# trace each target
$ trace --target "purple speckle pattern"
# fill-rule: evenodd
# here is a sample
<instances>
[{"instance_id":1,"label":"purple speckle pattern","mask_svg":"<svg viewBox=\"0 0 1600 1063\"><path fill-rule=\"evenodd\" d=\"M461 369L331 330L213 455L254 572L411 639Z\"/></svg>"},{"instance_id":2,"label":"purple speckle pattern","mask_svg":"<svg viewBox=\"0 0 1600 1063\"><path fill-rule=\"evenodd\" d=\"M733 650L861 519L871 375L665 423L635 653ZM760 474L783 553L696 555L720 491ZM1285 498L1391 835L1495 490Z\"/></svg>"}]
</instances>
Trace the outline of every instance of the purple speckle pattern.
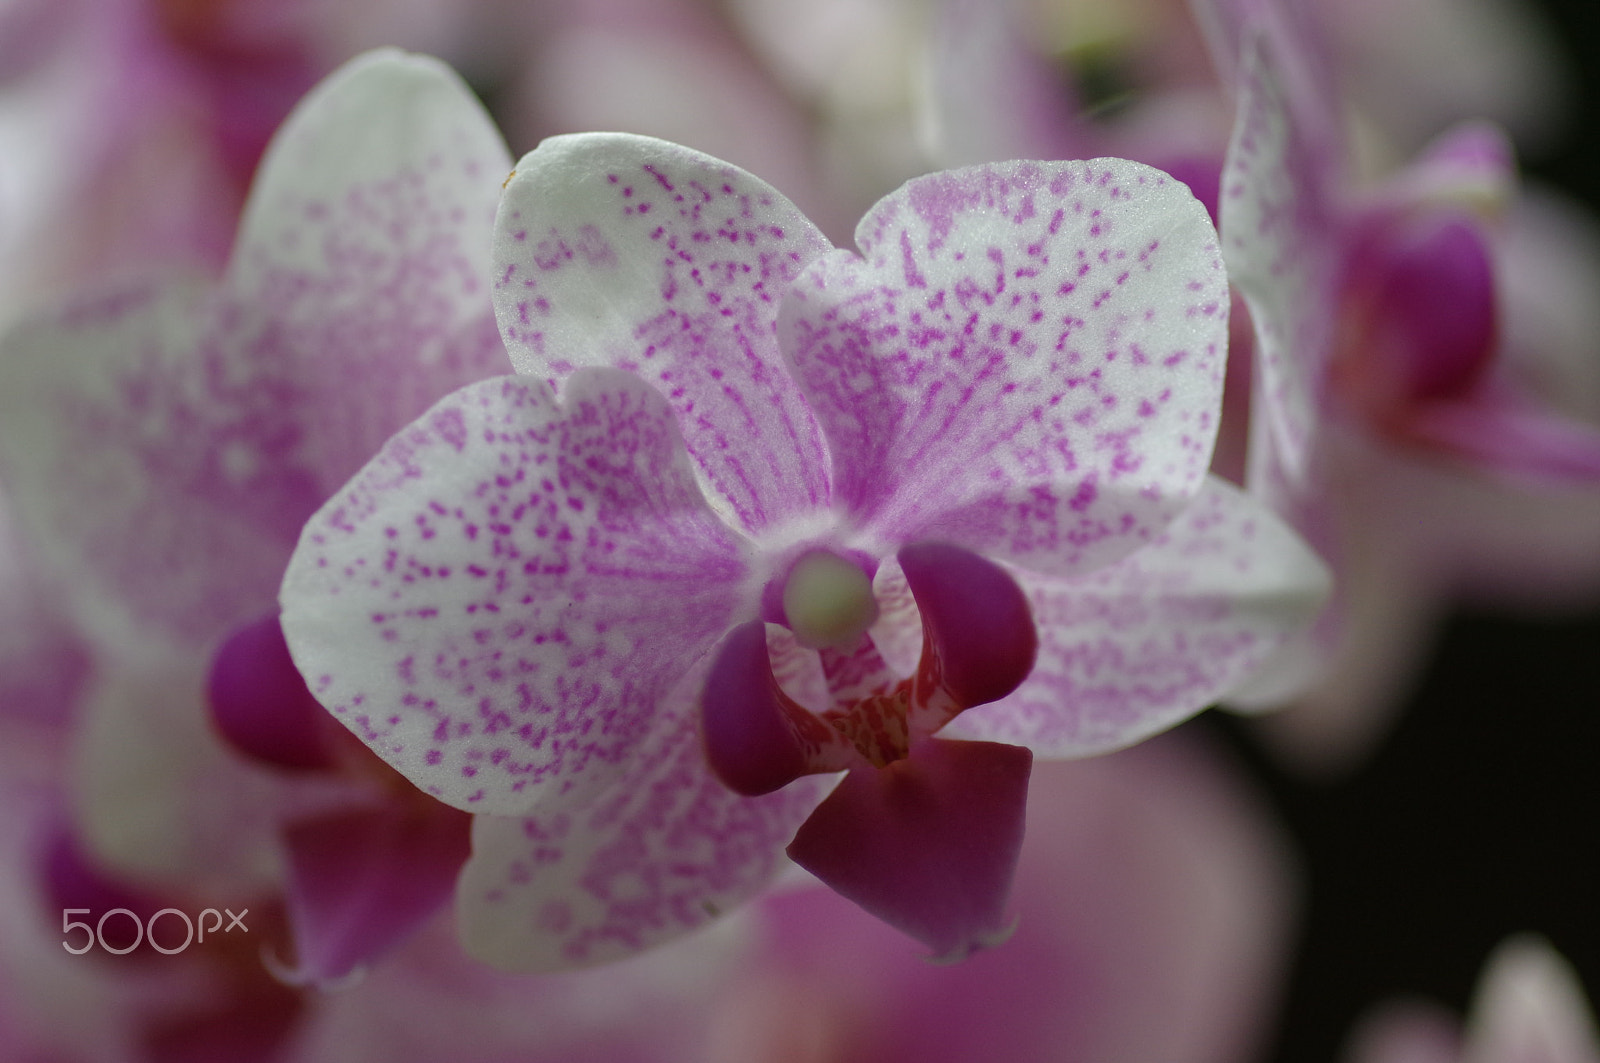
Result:
<instances>
[{"instance_id":1,"label":"purple speckle pattern","mask_svg":"<svg viewBox=\"0 0 1600 1063\"><path fill-rule=\"evenodd\" d=\"M863 258L840 250L812 264L793 287L780 315L780 337L831 446L836 504L883 544L935 538L1058 575L1090 570L1148 542L1199 491L1214 440L1226 344L1228 293L1216 237L1204 210L1185 187L1158 171L1123 160L988 165L917 178L878 204L857 228Z\"/></svg>"},{"instance_id":2,"label":"purple speckle pattern","mask_svg":"<svg viewBox=\"0 0 1600 1063\"><path fill-rule=\"evenodd\" d=\"M651 382L672 404L706 495L736 525L754 534L829 502L826 451L816 424L778 351L775 324L782 294L803 268L832 247L810 221L769 185L726 163L666 142L617 133L550 138L519 162L501 203L494 243L494 305L507 348L518 371L558 381L582 365L624 368Z\"/></svg>"},{"instance_id":3,"label":"purple speckle pattern","mask_svg":"<svg viewBox=\"0 0 1600 1063\"><path fill-rule=\"evenodd\" d=\"M303 522L395 432L455 386L509 369L488 299L487 251L499 182L510 160L491 123L456 77L434 61L379 53L346 67L309 96L278 134L256 181L226 278L209 294L181 286L142 285L95 295L8 338L0 369L0 450L38 537L106 613L126 612L125 626L201 647L266 610Z\"/></svg>"},{"instance_id":4,"label":"purple speckle pattern","mask_svg":"<svg viewBox=\"0 0 1600 1063\"><path fill-rule=\"evenodd\" d=\"M693 711L669 713L670 727L653 737L629 778L581 809L529 818L477 817L474 826L474 853L458 883L458 920L464 944L473 955L502 968L529 971L565 969L619 959L697 929L753 896L787 863L782 850L832 786L832 778L806 777L775 793L752 799L734 794L708 771Z\"/></svg>"},{"instance_id":5,"label":"purple speckle pattern","mask_svg":"<svg viewBox=\"0 0 1600 1063\"><path fill-rule=\"evenodd\" d=\"M520 376L489 380L460 390L394 438L355 480L308 524L282 585L283 624L292 652L313 693L377 753L429 793L468 811L513 814L575 802L622 774L668 691L739 615L753 613L741 543L707 507L694 481L672 413L650 386L621 371L589 369L569 377L560 404L546 383Z\"/></svg>"},{"instance_id":6,"label":"purple speckle pattern","mask_svg":"<svg viewBox=\"0 0 1600 1063\"><path fill-rule=\"evenodd\" d=\"M1017 579L1029 596L1041 637L1038 658L1032 675L1008 698L963 712L942 734L1025 745L1044 758L1068 758L1099 754L1137 742L1190 716L1198 708L1216 702L1249 677L1315 616L1329 593L1328 571L1291 530L1256 501L1219 479L1209 477L1201 495L1152 545L1084 578L1056 579L1019 571Z\"/></svg>"},{"instance_id":7,"label":"purple speckle pattern","mask_svg":"<svg viewBox=\"0 0 1600 1063\"><path fill-rule=\"evenodd\" d=\"M1255 328L1259 385L1255 392L1278 462L1294 484L1304 481L1320 399L1318 383L1330 357L1335 313L1332 209L1326 187L1329 177L1306 127L1312 124L1295 110L1276 58L1272 39L1260 34L1247 41L1241 75L1238 116L1222 174L1219 228L1230 277L1245 299Z\"/></svg>"}]
</instances>

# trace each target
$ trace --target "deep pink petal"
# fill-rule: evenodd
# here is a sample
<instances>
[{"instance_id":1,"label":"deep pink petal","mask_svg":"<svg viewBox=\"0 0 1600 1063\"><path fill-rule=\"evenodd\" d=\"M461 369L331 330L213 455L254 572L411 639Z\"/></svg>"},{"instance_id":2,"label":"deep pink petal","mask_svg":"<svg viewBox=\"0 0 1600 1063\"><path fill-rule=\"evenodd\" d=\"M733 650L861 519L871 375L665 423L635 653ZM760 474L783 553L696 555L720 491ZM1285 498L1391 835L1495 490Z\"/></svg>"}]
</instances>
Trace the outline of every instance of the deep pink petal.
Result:
<instances>
[{"instance_id":1,"label":"deep pink petal","mask_svg":"<svg viewBox=\"0 0 1600 1063\"><path fill-rule=\"evenodd\" d=\"M1022 839L1031 753L1024 748L996 743L947 741L935 737L913 747L910 756L881 768L865 767L852 770L800 828L788 850L789 856L840 894L931 948L937 960L955 961L999 942L1008 934L1007 899Z\"/></svg>"},{"instance_id":2,"label":"deep pink petal","mask_svg":"<svg viewBox=\"0 0 1600 1063\"><path fill-rule=\"evenodd\" d=\"M946 734L1022 744L1044 757L1079 757L1130 745L1214 703L1253 674L1315 617L1327 595L1329 580L1326 568L1281 520L1237 489L1213 478L1202 496L1156 543L1099 572L1072 581L1017 574L1031 601L1040 641L1038 662L1028 680L1010 697L965 712L947 727Z\"/></svg>"},{"instance_id":3,"label":"deep pink petal","mask_svg":"<svg viewBox=\"0 0 1600 1063\"><path fill-rule=\"evenodd\" d=\"M512 376L464 387L394 438L349 487L312 519L284 577L282 623L295 660L316 697L378 754L424 790L466 810L515 814L609 784L651 725L659 700L739 617L754 614L739 540L705 507L666 401L638 378L613 370L588 370L568 380L562 405L542 381Z\"/></svg>"},{"instance_id":4,"label":"deep pink petal","mask_svg":"<svg viewBox=\"0 0 1600 1063\"><path fill-rule=\"evenodd\" d=\"M1303 482L1315 431L1321 379L1331 355L1337 295L1333 205L1329 185L1335 175L1315 136L1318 122L1290 69L1297 54L1285 54L1284 38L1256 34L1246 44L1241 71L1239 112L1222 177L1220 228L1230 279L1243 295L1255 324L1259 380L1252 397L1269 432L1266 442L1281 452L1280 461L1292 484Z\"/></svg>"},{"instance_id":5,"label":"deep pink petal","mask_svg":"<svg viewBox=\"0 0 1600 1063\"><path fill-rule=\"evenodd\" d=\"M743 902L767 885L783 864L782 850L832 782L811 776L756 799L736 795L709 772L690 701L704 677L704 668L679 691L681 704L669 727L654 738L626 778L581 810L532 818L478 817L474 824L473 856L459 880L457 910L463 946L474 956L503 969L537 971L586 966L622 958L689 933Z\"/></svg>"},{"instance_id":6,"label":"deep pink petal","mask_svg":"<svg viewBox=\"0 0 1600 1063\"><path fill-rule=\"evenodd\" d=\"M1204 209L1183 186L1158 171L1119 159L1068 163L1015 163L971 168L915 179L869 211L856 232L865 260L843 251L824 257L805 272L785 300L779 331L833 450L836 495L850 516L888 544L934 539L1045 571L1067 574L1100 565L1150 540L1200 487L1216 432L1226 343L1228 295L1213 231Z\"/></svg>"},{"instance_id":7,"label":"deep pink petal","mask_svg":"<svg viewBox=\"0 0 1600 1063\"><path fill-rule=\"evenodd\" d=\"M775 326L779 299L796 274L832 246L801 213L765 182L726 163L666 142L619 133L552 137L521 160L503 198L494 243L495 310L517 371L559 380L581 366L610 366L636 372L668 397L708 494L752 533L828 503L826 454L812 416L779 355Z\"/></svg>"},{"instance_id":8,"label":"deep pink petal","mask_svg":"<svg viewBox=\"0 0 1600 1063\"><path fill-rule=\"evenodd\" d=\"M207 700L212 720L225 738L238 750L272 765L295 769L331 768L335 762L323 728L327 713L309 692L290 655L276 614L239 628L224 641L213 661L207 680Z\"/></svg>"},{"instance_id":9,"label":"deep pink petal","mask_svg":"<svg viewBox=\"0 0 1600 1063\"><path fill-rule=\"evenodd\" d=\"M313 984L337 983L379 957L419 928L449 900L457 876L469 855L470 816L440 803L407 800L376 808L337 812L292 824L283 832L289 860L288 909L297 953L293 976Z\"/></svg>"},{"instance_id":10,"label":"deep pink petal","mask_svg":"<svg viewBox=\"0 0 1600 1063\"><path fill-rule=\"evenodd\" d=\"M918 543L904 547L895 555L918 607L927 641L921 666L927 679L933 681L959 709L995 701L1013 692L1026 678L1034 666L1039 641L1026 595L1005 569L970 552L941 543Z\"/></svg>"},{"instance_id":11,"label":"deep pink petal","mask_svg":"<svg viewBox=\"0 0 1600 1063\"><path fill-rule=\"evenodd\" d=\"M743 969L720 1013L741 1036L727 1059L752 1059L798 1026L811 1043L826 1043L837 1058L898 1063L938 1060L1109 1060L1208 1063L1251 1058L1276 999L1289 938L1294 880L1287 846L1231 769L1173 735L1112 756L1067 763L1036 762L1030 778L1026 833L1012 888L1018 929L1005 943L954 965L928 964L925 949L823 888L774 891L756 905L770 941L757 961Z\"/></svg>"},{"instance_id":12,"label":"deep pink petal","mask_svg":"<svg viewBox=\"0 0 1600 1063\"><path fill-rule=\"evenodd\" d=\"M1458 213L1433 211L1421 216L1376 221L1345 260L1344 335L1332 366L1334 384L1345 397L1377 421L1391 417L1415 404L1464 397L1482 381L1499 346L1495 277L1486 239L1471 221Z\"/></svg>"},{"instance_id":13,"label":"deep pink petal","mask_svg":"<svg viewBox=\"0 0 1600 1063\"><path fill-rule=\"evenodd\" d=\"M700 704L707 760L712 771L729 788L748 797L769 793L810 772L841 769L859 761L840 732L790 698L779 686L770 661L764 622L757 620L736 626L715 653Z\"/></svg>"}]
</instances>

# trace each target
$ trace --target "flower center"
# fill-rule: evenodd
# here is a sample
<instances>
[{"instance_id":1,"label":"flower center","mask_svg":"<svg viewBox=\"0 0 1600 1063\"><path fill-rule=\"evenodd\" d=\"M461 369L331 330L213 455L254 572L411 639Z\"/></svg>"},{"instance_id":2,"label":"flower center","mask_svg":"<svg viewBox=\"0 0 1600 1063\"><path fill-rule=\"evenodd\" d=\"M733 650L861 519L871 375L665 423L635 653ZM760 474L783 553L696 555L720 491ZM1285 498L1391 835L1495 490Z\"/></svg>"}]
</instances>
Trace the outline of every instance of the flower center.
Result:
<instances>
[{"instance_id":1,"label":"flower center","mask_svg":"<svg viewBox=\"0 0 1600 1063\"><path fill-rule=\"evenodd\" d=\"M820 550L803 555L793 567L784 585L782 602L787 622L801 644L810 648L844 646L853 642L871 626L878 614L870 580L859 566L831 552Z\"/></svg>"},{"instance_id":2,"label":"flower center","mask_svg":"<svg viewBox=\"0 0 1600 1063\"><path fill-rule=\"evenodd\" d=\"M782 690L773 674L763 623L758 620L735 627L718 652L701 699L706 752L713 769L732 790L749 795L771 792L803 774L886 766L906 757L917 742L932 735L964 709L998 700L1016 688L1032 669L1038 642L1026 596L1003 568L961 548L924 542L903 548L897 556L922 619L923 651L914 675L899 678L889 669L866 630L877 614L865 573L845 559L820 551L800 559L783 589L786 611L791 595L805 608L819 602L817 626L804 633L799 627L815 618L801 608L787 617L799 640L818 640L831 703L821 714L806 709Z\"/></svg>"}]
</instances>

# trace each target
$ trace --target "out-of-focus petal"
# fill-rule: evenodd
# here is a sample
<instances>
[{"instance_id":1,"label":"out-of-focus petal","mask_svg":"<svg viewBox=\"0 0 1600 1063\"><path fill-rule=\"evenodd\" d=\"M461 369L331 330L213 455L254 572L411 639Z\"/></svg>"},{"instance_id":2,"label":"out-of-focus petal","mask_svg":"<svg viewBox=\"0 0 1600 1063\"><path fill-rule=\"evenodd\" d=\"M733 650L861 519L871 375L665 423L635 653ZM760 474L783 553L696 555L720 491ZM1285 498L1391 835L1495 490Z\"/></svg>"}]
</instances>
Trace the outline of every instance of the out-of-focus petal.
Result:
<instances>
[{"instance_id":1,"label":"out-of-focus petal","mask_svg":"<svg viewBox=\"0 0 1600 1063\"><path fill-rule=\"evenodd\" d=\"M1433 403L1413 411L1406 420L1405 431L1416 440L1465 459L1484 469L1532 484L1580 484L1600 487L1600 428L1549 413L1526 404L1490 394L1458 402Z\"/></svg>"},{"instance_id":2,"label":"out-of-focus petal","mask_svg":"<svg viewBox=\"0 0 1600 1063\"><path fill-rule=\"evenodd\" d=\"M51 566L94 634L112 641L165 636L174 642L203 643L259 612L272 593L297 524L316 503L304 473L296 468L249 469L236 460L237 448L271 444L278 416L265 409L280 392L256 380L225 397L212 390L217 381L192 363L202 296L193 288L141 284L77 301L59 313L36 319L7 335L0 364L0 449L17 512L41 560Z\"/></svg>"},{"instance_id":3,"label":"out-of-focus petal","mask_svg":"<svg viewBox=\"0 0 1600 1063\"><path fill-rule=\"evenodd\" d=\"M16 533L4 491L0 486L0 716L20 717L64 734L76 700L91 666L87 644L71 622L65 594L38 568Z\"/></svg>"},{"instance_id":4,"label":"out-of-focus petal","mask_svg":"<svg viewBox=\"0 0 1600 1063\"><path fill-rule=\"evenodd\" d=\"M473 854L458 883L457 908L462 945L475 957L506 970L540 971L591 965L624 957L695 930L759 892L785 864L782 850L834 781L811 775L763 797L745 798L726 788L707 768L694 713L679 710L649 744L626 778L581 809L533 818L481 816L474 821ZM689 702L705 673L699 668L679 687L678 701Z\"/></svg>"},{"instance_id":5,"label":"out-of-focus petal","mask_svg":"<svg viewBox=\"0 0 1600 1063\"><path fill-rule=\"evenodd\" d=\"M591 369L568 380L562 404L543 381L511 376L472 385L445 399L398 436L309 523L284 579L282 623L293 655L314 694L381 757L430 794L469 811L517 814L542 801L576 800L611 783L652 724L662 697L751 603L740 584L746 569L737 538L707 508L695 484L671 410L649 385L624 372Z\"/></svg>"},{"instance_id":6,"label":"out-of-focus petal","mask_svg":"<svg viewBox=\"0 0 1600 1063\"><path fill-rule=\"evenodd\" d=\"M112 669L87 692L73 768L75 814L86 844L98 859L130 881L157 884L181 883L184 891L222 903L275 883L279 870L275 832L281 805L272 775L233 756L209 727L203 700L203 673L198 666L176 662L160 664L151 655L134 667Z\"/></svg>"},{"instance_id":7,"label":"out-of-focus petal","mask_svg":"<svg viewBox=\"0 0 1600 1063\"><path fill-rule=\"evenodd\" d=\"M1064 574L1095 568L1151 540L1201 486L1217 428L1229 302L1214 232L1204 210L1185 187L1156 170L1123 160L983 166L915 179L871 210L856 231L865 259L838 251L807 269L786 300L779 330L834 453L834 494L867 535L888 544L936 539L1042 571Z\"/></svg>"},{"instance_id":8,"label":"out-of-focus petal","mask_svg":"<svg viewBox=\"0 0 1600 1063\"><path fill-rule=\"evenodd\" d=\"M1005 0L954 0L936 5L930 45L929 84L922 101L931 155L948 167L1015 158L1080 158L1101 153L1082 149L1095 140L1093 132L1081 126L1078 106L1061 78L1020 30L1018 4Z\"/></svg>"},{"instance_id":9,"label":"out-of-focus petal","mask_svg":"<svg viewBox=\"0 0 1600 1063\"><path fill-rule=\"evenodd\" d=\"M297 952L292 977L314 984L338 983L359 971L413 933L449 900L459 871L469 855L470 817L438 802L407 802L333 812L290 824L284 834L290 873L285 892Z\"/></svg>"},{"instance_id":10,"label":"out-of-focus petal","mask_svg":"<svg viewBox=\"0 0 1600 1063\"><path fill-rule=\"evenodd\" d=\"M276 448L234 457L269 464L288 458L302 462L326 498L357 470L393 432L451 389L510 368L493 328L489 292L489 249L499 187L512 161L493 123L458 75L436 60L383 49L354 60L317 87L285 122L263 162L245 211L226 281L226 305L217 311L207 336L226 352L212 371L224 386L247 366L271 380L274 368L292 384L292 433Z\"/></svg>"},{"instance_id":11,"label":"out-of-focus petal","mask_svg":"<svg viewBox=\"0 0 1600 1063\"><path fill-rule=\"evenodd\" d=\"M502 201L494 243L495 311L517 371L558 381L582 366L614 366L648 379L670 401L709 499L731 522L753 534L804 516L829 501L826 450L819 431L777 348L777 302L800 269L832 247L810 222L773 188L748 173L697 152L650 138L615 134L585 134L550 138L519 162Z\"/></svg>"},{"instance_id":12,"label":"out-of-focus petal","mask_svg":"<svg viewBox=\"0 0 1600 1063\"><path fill-rule=\"evenodd\" d=\"M1232 486L1211 478L1203 495L1154 544L1103 570L1077 579L1052 579L1019 572L1018 579L1030 597L1040 638L1038 662L1029 678L1008 698L963 712L946 730L946 734L1026 745L1045 758L1078 757L1107 751L1144 739L1223 697L1257 670L1314 617L1328 594L1329 578L1325 565L1278 518Z\"/></svg>"},{"instance_id":13,"label":"out-of-focus petal","mask_svg":"<svg viewBox=\"0 0 1600 1063\"><path fill-rule=\"evenodd\" d=\"M1326 164L1307 127L1315 125L1298 105L1285 73L1291 57L1278 54L1282 42L1259 33L1248 40L1243 60L1238 116L1221 183L1220 230L1230 279L1245 298L1256 327L1259 384L1251 399L1261 407L1271 434L1262 441L1282 452L1279 460L1294 485L1304 481L1323 376L1331 351L1336 267Z\"/></svg>"},{"instance_id":14,"label":"out-of-focus petal","mask_svg":"<svg viewBox=\"0 0 1600 1063\"><path fill-rule=\"evenodd\" d=\"M1530 935L1511 938L1497 948L1491 956L1474 997L1462 1063L1595 1063L1600 1060L1600 1036L1575 971L1545 940Z\"/></svg>"},{"instance_id":15,"label":"out-of-focus petal","mask_svg":"<svg viewBox=\"0 0 1600 1063\"><path fill-rule=\"evenodd\" d=\"M142 284L81 300L10 335L0 367L0 455L35 538L78 586L86 616L103 616L144 636L154 630L192 647L261 614L304 520L397 429L454 386L506 369L488 301L487 252L498 180L509 161L492 126L459 80L435 62L381 53L355 62L320 88L291 116L265 160L224 287L209 301L194 289Z\"/></svg>"}]
</instances>

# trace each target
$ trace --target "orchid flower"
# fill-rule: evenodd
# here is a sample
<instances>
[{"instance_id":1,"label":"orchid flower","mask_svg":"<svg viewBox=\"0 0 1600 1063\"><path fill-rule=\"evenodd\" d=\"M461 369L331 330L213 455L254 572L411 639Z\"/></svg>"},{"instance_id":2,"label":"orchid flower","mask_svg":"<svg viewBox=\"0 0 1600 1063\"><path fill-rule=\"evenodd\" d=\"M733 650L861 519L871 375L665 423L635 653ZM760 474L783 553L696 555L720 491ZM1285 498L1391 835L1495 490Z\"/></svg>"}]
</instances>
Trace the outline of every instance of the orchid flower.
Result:
<instances>
[{"instance_id":1,"label":"orchid flower","mask_svg":"<svg viewBox=\"0 0 1600 1063\"><path fill-rule=\"evenodd\" d=\"M1600 1034L1576 973L1548 942L1533 935L1518 935L1503 942L1491 955L1475 991L1464 1031L1458 1020L1421 1005L1390 1005L1369 1016L1358 1029L1346 1057L1353 1063L1595 1063L1600 1060Z\"/></svg>"},{"instance_id":2,"label":"orchid flower","mask_svg":"<svg viewBox=\"0 0 1600 1063\"><path fill-rule=\"evenodd\" d=\"M1262 507L1205 472L1215 431L1227 321L1227 288L1205 209L1165 174L1127 161L1004 164L920 177L879 203L857 227L859 254L832 249L805 217L762 180L708 156L647 137L595 134L551 138L519 162L499 206L493 267L496 315L518 374L464 387L410 424L308 523L282 583L283 631L312 692L340 721L425 792L474 815L473 853L457 884L457 914L468 951L505 968L551 969L611 960L696 929L766 886L789 854L836 890L949 959L1001 939L1031 756L1080 757L1131 744L1205 707L1271 655L1325 592L1322 565Z\"/></svg>"},{"instance_id":3,"label":"orchid flower","mask_svg":"<svg viewBox=\"0 0 1600 1063\"><path fill-rule=\"evenodd\" d=\"M217 286L136 281L29 320L7 336L0 368L0 453L17 518L39 567L57 578L65 606L92 637L96 671L74 740L73 799L76 825L93 857L123 878L220 906L267 889L285 897L296 929L296 955L278 957L301 978L326 983L350 975L424 921L444 902L467 850L466 817L418 794L326 719L292 669L275 620L274 592L302 521L397 428L451 388L506 368L489 301L487 259L495 200L511 161L497 132L461 81L437 62L379 52L352 63L309 96L276 138L253 188L228 270Z\"/></svg>"},{"instance_id":4,"label":"orchid flower","mask_svg":"<svg viewBox=\"0 0 1600 1063\"><path fill-rule=\"evenodd\" d=\"M1410 167L1372 190L1347 187L1350 166L1333 105L1306 83L1297 35L1241 23L1240 117L1224 175L1221 228L1231 276L1250 307L1258 361L1250 484L1306 533L1339 572L1335 599L1314 630L1238 700L1245 705L1276 705L1299 697L1305 707L1268 721L1290 749L1324 765L1349 758L1370 738L1439 602L1449 595L1484 590L1529 600L1546 588L1567 599L1594 592L1600 579L1600 427L1558 413L1519 380L1531 351L1511 346L1528 311L1500 275L1502 249L1528 246L1497 231L1524 214L1506 211L1515 189L1509 146L1492 127L1469 124L1444 136Z\"/></svg>"}]
</instances>

